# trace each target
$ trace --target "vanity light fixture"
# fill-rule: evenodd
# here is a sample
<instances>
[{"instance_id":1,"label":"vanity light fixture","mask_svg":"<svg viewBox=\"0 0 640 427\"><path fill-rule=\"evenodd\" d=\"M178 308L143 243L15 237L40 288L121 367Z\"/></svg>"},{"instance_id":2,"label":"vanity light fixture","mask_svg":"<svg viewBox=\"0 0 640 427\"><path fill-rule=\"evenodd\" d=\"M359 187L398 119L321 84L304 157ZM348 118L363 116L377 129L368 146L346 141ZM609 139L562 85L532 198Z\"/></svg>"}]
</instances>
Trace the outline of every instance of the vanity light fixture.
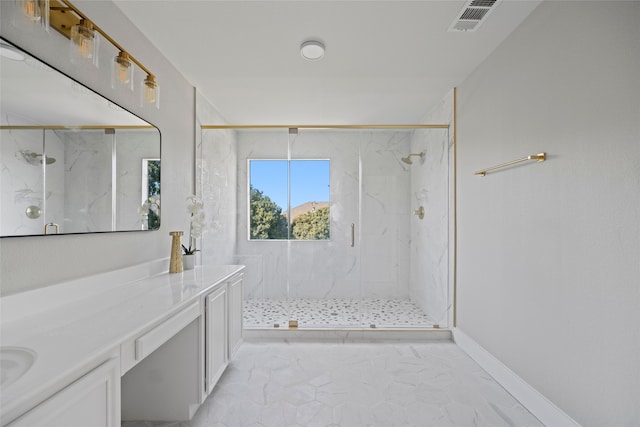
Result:
<instances>
[{"instance_id":1,"label":"vanity light fixture","mask_svg":"<svg viewBox=\"0 0 640 427\"><path fill-rule=\"evenodd\" d=\"M122 85L133 90L133 75L134 63L147 76L141 83L140 90L143 103L149 105L154 105L159 109L159 86L155 77L152 73L105 32L94 23L68 0L15 0L15 4L20 6L15 15L34 16L27 21L41 21L47 30L50 26L69 40L72 62L90 61L98 68L99 39L104 39L114 47L120 53L113 59L112 70L112 87Z\"/></svg>"},{"instance_id":2,"label":"vanity light fixture","mask_svg":"<svg viewBox=\"0 0 640 427\"><path fill-rule=\"evenodd\" d=\"M49 0L16 0L16 4L18 8L17 14L14 18L21 16L23 21L27 22L29 24L41 24L47 32L49 29ZM18 23L15 20L14 23Z\"/></svg>"},{"instance_id":3,"label":"vanity light fixture","mask_svg":"<svg viewBox=\"0 0 640 427\"><path fill-rule=\"evenodd\" d=\"M94 26L89 20L82 18L77 24L72 27L70 37L70 43L72 58L84 60L92 60L97 67L97 54L98 40L95 35Z\"/></svg>"},{"instance_id":4,"label":"vanity light fixture","mask_svg":"<svg viewBox=\"0 0 640 427\"><path fill-rule=\"evenodd\" d=\"M114 59L112 71L114 87L117 83L118 84L133 90L133 65L129 55L126 51L120 51L118 55Z\"/></svg>"},{"instance_id":5,"label":"vanity light fixture","mask_svg":"<svg viewBox=\"0 0 640 427\"><path fill-rule=\"evenodd\" d=\"M20 8L25 19L32 22L38 22L41 20L42 12L40 5L40 0L20 0L19 5L20 3Z\"/></svg>"},{"instance_id":6,"label":"vanity light fixture","mask_svg":"<svg viewBox=\"0 0 640 427\"><path fill-rule=\"evenodd\" d=\"M144 79L142 92L143 98L144 103L153 105L154 104L157 106L159 103L159 87L157 83L153 74L148 74L146 78Z\"/></svg>"},{"instance_id":7,"label":"vanity light fixture","mask_svg":"<svg viewBox=\"0 0 640 427\"><path fill-rule=\"evenodd\" d=\"M308 60L313 61L321 59L324 55L325 51L325 47L323 43L315 40L309 40L302 43L300 49L302 57Z\"/></svg>"}]
</instances>

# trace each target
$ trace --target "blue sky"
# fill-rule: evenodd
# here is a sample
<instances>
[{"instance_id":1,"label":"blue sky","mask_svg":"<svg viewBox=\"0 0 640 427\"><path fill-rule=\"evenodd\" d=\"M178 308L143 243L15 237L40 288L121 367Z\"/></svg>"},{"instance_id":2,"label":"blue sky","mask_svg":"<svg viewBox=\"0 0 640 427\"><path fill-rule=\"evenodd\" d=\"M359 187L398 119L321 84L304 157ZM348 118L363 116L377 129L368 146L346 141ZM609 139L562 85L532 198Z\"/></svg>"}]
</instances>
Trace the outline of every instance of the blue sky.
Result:
<instances>
[{"instance_id":1,"label":"blue sky","mask_svg":"<svg viewBox=\"0 0 640 427\"><path fill-rule=\"evenodd\" d=\"M310 201L329 201L330 187L330 160L291 160L290 164L291 172L291 207L295 207ZM261 191L284 210L287 208L287 160L250 160L250 177L252 186Z\"/></svg>"}]
</instances>

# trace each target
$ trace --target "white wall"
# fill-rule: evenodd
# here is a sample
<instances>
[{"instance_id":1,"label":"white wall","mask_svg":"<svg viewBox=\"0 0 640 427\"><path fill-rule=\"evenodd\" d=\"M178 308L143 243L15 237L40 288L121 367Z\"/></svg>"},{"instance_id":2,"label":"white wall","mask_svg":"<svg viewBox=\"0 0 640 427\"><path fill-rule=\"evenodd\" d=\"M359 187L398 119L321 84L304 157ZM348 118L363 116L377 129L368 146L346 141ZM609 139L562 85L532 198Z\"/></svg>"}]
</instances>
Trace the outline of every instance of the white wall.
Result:
<instances>
[{"instance_id":1,"label":"white wall","mask_svg":"<svg viewBox=\"0 0 640 427\"><path fill-rule=\"evenodd\" d=\"M640 2L548 2L544 2L458 89L458 327L466 333L583 426L640 426L640 179ZM541 151L549 152L549 161L515 167L481 177L473 175L473 171Z\"/></svg>"},{"instance_id":2,"label":"white wall","mask_svg":"<svg viewBox=\"0 0 640 427\"><path fill-rule=\"evenodd\" d=\"M53 29L48 36L41 32L26 32L11 24L8 9L14 2L1 1L2 21L0 34L4 37L158 127L161 133L162 145L162 223L160 231L106 234L57 236L0 239L1 294L8 294L44 286L68 279L122 267L150 260L169 256L170 246L169 230L187 230L188 218L186 214L185 197L193 192L194 154L194 89L146 38L132 25L118 8L110 1L74 1L75 5L155 74L161 88L161 109L139 107L139 95L112 89L108 65L110 59L105 56L100 70L74 68L68 58L68 48Z\"/></svg>"}]
</instances>

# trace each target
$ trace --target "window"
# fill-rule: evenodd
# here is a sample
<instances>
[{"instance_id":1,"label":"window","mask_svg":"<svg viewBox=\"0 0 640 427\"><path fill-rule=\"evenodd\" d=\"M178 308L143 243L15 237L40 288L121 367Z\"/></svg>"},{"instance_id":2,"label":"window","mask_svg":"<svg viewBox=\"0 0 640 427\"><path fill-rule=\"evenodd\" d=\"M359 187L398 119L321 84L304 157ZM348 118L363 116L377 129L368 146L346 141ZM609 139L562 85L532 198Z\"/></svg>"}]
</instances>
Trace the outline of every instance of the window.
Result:
<instances>
[{"instance_id":1,"label":"window","mask_svg":"<svg viewBox=\"0 0 640 427\"><path fill-rule=\"evenodd\" d=\"M329 196L330 192L330 160L257 160L249 160L249 181L250 185L249 204L249 240L329 240L330 234Z\"/></svg>"},{"instance_id":2,"label":"window","mask_svg":"<svg viewBox=\"0 0 640 427\"><path fill-rule=\"evenodd\" d=\"M143 226L150 230L158 230L160 226L160 159L150 159L144 158L142 161L142 192Z\"/></svg>"}]
</instances>

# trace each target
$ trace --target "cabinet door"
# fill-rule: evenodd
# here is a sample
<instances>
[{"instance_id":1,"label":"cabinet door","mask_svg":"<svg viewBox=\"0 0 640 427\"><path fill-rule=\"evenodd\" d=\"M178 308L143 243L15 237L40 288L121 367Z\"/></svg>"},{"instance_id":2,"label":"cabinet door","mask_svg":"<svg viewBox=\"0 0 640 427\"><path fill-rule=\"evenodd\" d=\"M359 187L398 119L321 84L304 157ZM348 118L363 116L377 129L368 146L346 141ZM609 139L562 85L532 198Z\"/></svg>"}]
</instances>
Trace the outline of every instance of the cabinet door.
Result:
<instances>
[{"instance_id":1,"label":"cabinet door","mask_svg":"<svg viewBox=\"0 0 640 427\"><path fill-rule=\"evenodd\" d=\"M206 311L205 344L206 348L205 361L206 391L210 393L226 367L228 362L228 357L227 342L228 338L227 331L227 315L226 286L220 288L206 297Z\"/></svg>"},{"instance_id":2,"label":"cabinet door","mask_svg":"<svg viewBox=\"0 0 640 427\"><path fill-rule=\"evenodd\" d=\"M120 427L120 379L117 358L106 362L60 391L39 405L29 411L7 426L9 427L101 427Z\"/></svg>"},{"instance_id":3,"label":"cabinet door","mask_svg":"<svg viewBox=\"0 0 640 427\"><path fill-rule=\"evenodd\" d=\"M242 277L240 277L235 280L231 281L228 287L229 318L228 316L229 327L228 354L228 358L231 359L242 342L243 324L243 284Z\"/></svg>"}]
</instances>

